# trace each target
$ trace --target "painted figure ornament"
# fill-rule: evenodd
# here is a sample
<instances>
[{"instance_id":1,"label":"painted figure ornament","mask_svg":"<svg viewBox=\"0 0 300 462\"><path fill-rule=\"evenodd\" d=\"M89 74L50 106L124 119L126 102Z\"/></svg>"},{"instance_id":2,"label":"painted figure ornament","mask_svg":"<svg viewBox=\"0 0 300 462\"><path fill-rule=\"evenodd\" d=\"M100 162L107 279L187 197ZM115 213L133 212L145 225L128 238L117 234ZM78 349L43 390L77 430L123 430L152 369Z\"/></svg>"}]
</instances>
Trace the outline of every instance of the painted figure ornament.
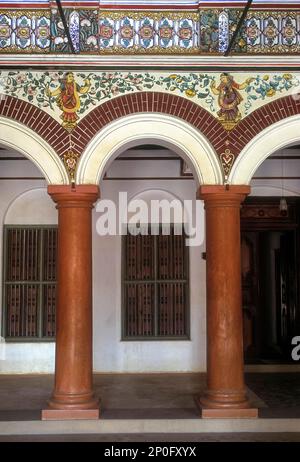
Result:
<instances>
[{"instance_id":1,"label":"painted figure ornament","mask_svg":"<svg viewBox=\"0 0 300 462\"><path fill-rule=\"evenodd\" d=\"M57 97L56 102L59 108L63 111L60 117L61 117L63 121L62 126L66 129L70 131L76 127L77 121L79 118L77 112L80 108L80 95L88 93L90 89L91 84L89 79L85 79L85 83L83 86L79 86L75 81L74 75L71 71L65 75L65 76L58 88L52 91L48 87L47 91L48 97Z\"/></svg>"},{"instance_id":2,"label":"painted figure ornament","mask_svg":"<svg viewBox=\"0 0 300 462\"><path fill-rule=\"evenodd\" d=\"M226 130L231 130L239 122L242 117L238 107L241 102L242 102L243 98L239 91L246 88L254 79L249 77L243 84L238 84L230 74L226 73L222 73L220 76L220 83L217 88L215 81L212 81L211 86L211 90L213 94L218 96L218 102L220 109L217 114L218 115L218 119L222 124Z\"/></svg>"}]
</instances>

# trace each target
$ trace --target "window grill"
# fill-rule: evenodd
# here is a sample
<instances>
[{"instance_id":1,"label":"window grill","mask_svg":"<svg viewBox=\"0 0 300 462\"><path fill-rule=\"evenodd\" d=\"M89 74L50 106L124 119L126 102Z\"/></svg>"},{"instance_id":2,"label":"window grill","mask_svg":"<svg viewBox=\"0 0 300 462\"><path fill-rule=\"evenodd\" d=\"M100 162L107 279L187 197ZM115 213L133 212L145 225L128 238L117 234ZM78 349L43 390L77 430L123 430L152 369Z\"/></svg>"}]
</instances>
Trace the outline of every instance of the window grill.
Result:
<instances>
[{"instance_id":1,"label":"window grill","mask_svg":"<svg viewBox=\"0 0 300 462\"><path fill-rule=\"evenodd\" d=\"M4 335L7 340L17 340L52 339L55 335L56 275L57 237L57 227L19 226L5 226L4 233Z\"/></svg>"},{"instance_id":2,"label":"window grill","mask_svg":"<svg viewBox=\"0 0 300 462\"><path fill-rule=\"evenodd\" d=\"M188 267L188 249L185 245L185 236L182 228L181 234L176 234L174 226L171 226L170 234L164 236L161 226L157 235L150 235L150 226L147 234L133 235L129 233L124 236L123 249L123 339L187 339L189 335L189 290Z\"/></svg>"}]
</instances>

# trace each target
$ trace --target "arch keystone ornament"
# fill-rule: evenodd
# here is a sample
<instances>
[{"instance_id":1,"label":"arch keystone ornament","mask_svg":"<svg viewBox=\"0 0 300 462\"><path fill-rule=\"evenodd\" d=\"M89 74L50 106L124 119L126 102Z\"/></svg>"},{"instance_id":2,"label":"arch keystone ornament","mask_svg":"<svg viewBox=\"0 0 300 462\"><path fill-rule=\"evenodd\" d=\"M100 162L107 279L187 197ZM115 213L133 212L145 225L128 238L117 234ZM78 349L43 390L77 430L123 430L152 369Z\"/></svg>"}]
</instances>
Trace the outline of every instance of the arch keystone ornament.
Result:
<instances>
[{"instance_id":1,"label":"arch keystone ornament","mask_svg":"<svg viewBox=\"0 0 300 462\"><path fill-rule=\"evenodd\" d=\"M226 183L228 180L228 178L232 167L235 160L235 156L234 155L229 148L226 148L224 152L220 154L220 159L225 181Z\"/></svg>"},{"instance_id":2,"label":"arch keystone ornament","mask_svg":"<svg viewBox=\"0 0 300 462\"><path fill-rule=\"evenodd\" d=\"M250 191L250 187L245 185L225 186L209 186L205 185L200 187L198 197L205 201L206 219L206 254L207 274L206 278L207 294L207 389L198 400L202 417L207 418L256 418L258 414L257 408L252 408L246 394L244 379L242 323L241 268L240 239L240 205Z\"/></svg>"}]
</instances>

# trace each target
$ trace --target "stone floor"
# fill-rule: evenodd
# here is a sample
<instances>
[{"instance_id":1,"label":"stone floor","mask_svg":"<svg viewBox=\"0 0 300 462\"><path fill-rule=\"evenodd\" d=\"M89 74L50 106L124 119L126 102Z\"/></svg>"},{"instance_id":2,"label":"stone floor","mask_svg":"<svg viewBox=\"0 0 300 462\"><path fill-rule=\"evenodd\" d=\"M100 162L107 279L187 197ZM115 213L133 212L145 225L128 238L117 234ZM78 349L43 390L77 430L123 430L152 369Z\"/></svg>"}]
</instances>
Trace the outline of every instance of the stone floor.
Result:
<instances>
[{"instance_id":1,"label":"stone floor","mask_svg":"<svg viewBox=\"0 0 300 462\"><path fill-rule=\"evenodd\" d=\"M158 433L138 434L120 434L116 435L106 434L97 435L93 434L71 435L24 435L0 436L0 442L50 442L97 442L105 443L150 442L173 442L175 443L190 442L200 443L205 442L269 442L277 443L290 442L300 442L300 433L249 433L230 433L174 434Z\"/></svg>"},{"instance_id":2,"label":"stone floor","mask_svg":"<svg viewBox=\"0 0 300 462\"><path fill-rule=\"evenodd\" d=\"M268 373L264 374L258 373L246 374L246 382L248 386L266 405L266 407L262 408L259 413L260 417L276 418L281 417L300 418L300 373Z\"/></svg>"},{"instance_id":3,"label":"stone floor","mask_svg":"<svg viewBox=\"0 0 300 462\"><path fill-rule=\"evenodd\" d=\"M194 400L205 387L205 374L186 373L182 374L94 374L94 386L96 394L101 397L101 416L106 419L117 418L183 418L196 418L200 415ZM30 420L40 419L40 410L45 407L47 400L50 396L53 384L53 377L49 375L0 375L0 421L7 420ZM261 408L266 408L266 403L250 390L249 391L253 404ZM260 383L257 378L258 388Z\"/></svg>"},{"instance_id":4,"label":"stone floor","mask_svg":"<svg viewBox=\"0 0 300 462\"><path fill-rule=\"evenodd\" d=\"M96 395L101 396L101 419L199 419L199 412L195 402L195 397L199 395L205 386L205 374L95 374L94 379ZM251 400L254 406L259 407L259 417L271 419L289 419L300 418L300 373L246 373L246 382ZM35 421L40 419L40 410L44 407L53 387L53 377L49 375L0 375L0 422L19 421ZM120 434L114 436L113 441L300 441L300 420L299 421L299 432L289 433L251 434L253 433L226 434L220 433L196 435L168 435L163 433L154 435L132 435ZM91 435L87 433L83 435L29 435L0 436L0 441L112 441L112 435Z\"/></svg>"}]
</instances>

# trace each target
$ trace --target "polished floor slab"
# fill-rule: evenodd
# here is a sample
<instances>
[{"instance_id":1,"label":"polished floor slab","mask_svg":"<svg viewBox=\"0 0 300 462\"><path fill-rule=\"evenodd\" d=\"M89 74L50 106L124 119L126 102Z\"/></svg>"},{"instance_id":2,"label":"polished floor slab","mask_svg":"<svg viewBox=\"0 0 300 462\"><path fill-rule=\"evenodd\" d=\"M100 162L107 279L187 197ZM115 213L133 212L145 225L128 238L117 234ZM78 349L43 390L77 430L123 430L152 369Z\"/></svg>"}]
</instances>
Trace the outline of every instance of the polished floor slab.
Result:
<instances>
[{"instance_id":1,"label":"polished floor slab","mask_svg":"<svg viewBox=\"0 0 300 462\"><path fill-rule=\"evenodd\" d=\"M172 374L94 374L94 386L96 395L101 396L101 417L105 419L122 418L134 419L147 417L151 419L162 418L190 419L199 417L199 411L195 401L205 387L205 374L197 373L176 373ZM53 375L0 375L0 420L33 420L40 419L40 410L44 408L53 388ZM248 387L248 392L253 405L260 408L265 408L267 404Z\"/></svg>"},{"instance_id":2,"label":"polished floor slab","mask_svg":"<svg viewBox=\"0 0 300 462\"><path fill-rule=\"evenodd\" d=\"M171 438L177 435L206 434L209 442L209 435L214 434L216 439L222 438L224 434L237 433L246 441L250 434L264 433L274 439L276 434L284 435L288 433L295 442L300 429L300 373L287 373L246 373L246 383L252 403L259 408L259 419L218 419L211 421L199 418L199 411L194 400L205 387L205 374L196 373L158 374L95 374L94 379L96 393L101 397L101 418L97 421L41 422L40 411L45 405L53 387L53 375L0 375L0 441L8 440L14 435L18 438L29 438L33 434L36 441L54 437L58 433L72 440L72 435L76 435L79 439L95 441L100 434L105 439L108 434L125 440L137 434L149 435L150 441L153 434Z\"/></svg>"}]
</instances>

